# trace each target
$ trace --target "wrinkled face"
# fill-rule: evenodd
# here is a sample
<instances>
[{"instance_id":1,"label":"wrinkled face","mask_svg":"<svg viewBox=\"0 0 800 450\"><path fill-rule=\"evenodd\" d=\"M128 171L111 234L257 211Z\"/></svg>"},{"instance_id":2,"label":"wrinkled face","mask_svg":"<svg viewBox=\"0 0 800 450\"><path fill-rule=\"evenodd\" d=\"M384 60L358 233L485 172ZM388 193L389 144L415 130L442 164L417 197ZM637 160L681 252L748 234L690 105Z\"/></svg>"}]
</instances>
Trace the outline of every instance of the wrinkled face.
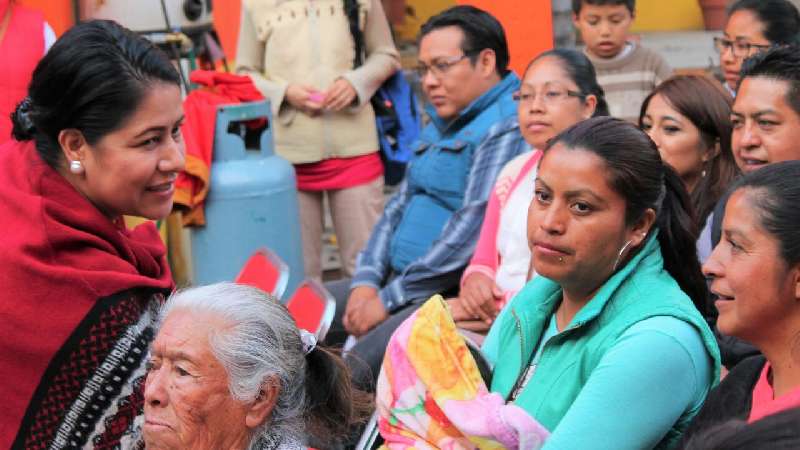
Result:
<instances>
[{"instance_id":1,"label":"wrinkled face","mask_svg":"<svg viewBox=\"0 0 800 450\"><path fill-rule=\"evenodd\" d=\"M743 172L749 172L775 162L800 159L800 116L786 101L789 85L787 81L761 77L747 77L742 83L732 109L732 147L736 163Z\"/></svg>"},{"instance_id":2,"label":"wrinkled face","mask_svg":"<svg viewBox=\"0 0 800 450\"><path fill-rule=\"evenodd\" d=\"M757 345L763 341L768 330L779 326L792 310L796 310L798 274L800 269L788 267L781 255L779 241L762 227L760 220L760 212L752 205L759 200L752 195L752 190L745 188L737 191L728 200L722 227L723 237L703 267L703 272L712 278L711 291L720 296L715 305L719 311L718 326L723 333L739 337Z\"/></svg>"},{"instance_id":3,"label":"wrinkled face","mask_svg":"<svg viewBox=\"0 0 800 450\"><path fill-rule=\"evenodd\" d=\"M526 141L534 148L544 149L548 140L575 123L588 118L593 114L596 100L592 95L585 99L574 94L581 94L579 89L563 68L557 57L544 57L533 63L528 69L522 81L519 92L518 111L521 132Z\"/></svg>"},{"instance_id":4,"label":"wrinkled face","mask_svg":"<svg viewBox=\"0 0 800 450\"><path fill-rule=\"evenodd\" d=\"M748 44L762 46L769 46L770 42L766 38L763 33L765 26L754 13L748 10L738 10L729 17L724 30L724 38L731 41L735 44ZM759 49L752 47L746 56L742 55L734 55L734 51L730 49L723 51L720 55L720 62L726 84L732 89L736 89L738 83L740 78L740 72L743 60L755 53Z\"/></svg>"},{"instance_id":5,"label":"wrinkled face","mask_svg":"<svg viewBox=\"0 0 800 450\"><path fill-rule=\"evenodd\" d=\"M425 95L436 111L437 115L445 120L453 119L473 101L479 97L488 89L487 78L494 73L493 57L491 67L487 67L485 55L489 50L473 55L465 55L461 47L464 36L463 31L454 25L433 30L422 38L420 42L418 66L429 68L420 80ZM476 58L475 64L471 63L470 56Z\"/></svg>"},{"instance_id":6,"label":"wrinkled face","mask_svg":"<svg viewBox=\"0 0 800 450\"><path fill-rule=\"evenodd\" d=\"M632 15L625 5L593 5L584 3L577 16L573 14L573 22L578 29L589 53L602 58L610 58L616 56L625 45L629 28L633 19Z\"/></svg>"},{"instance_id":7,"label":"wrinkled face","mask_svg":"<svg viewBox=\"0 0 800 450\"><path fill-rule=\"evenodd\" d=\"M628 240L634 238L634 231L625 224L626 203L623 197L613 190L606 179L607 167L603 160L591 152L578 149L568 149L557 143L542 158L535 183L535 194L528 211L528 239L536 272L557 282L563 286L576 286L592 291L600 286L610 275L620 250ZM632 241L631 247L637 247L643 238Z\"/></svg>"},{"instance_id":8,"label":"wrinkled face","mask_svg":"<svg viewBox=\"0 0 800 450\"><path fill-rule=\"evenodd\" d=\"M663 160L674 168L690 192L700 178L705 163L710 159L712 150L707 147L703 140L699 130L690 119L681 114L670 105L661 94L652 96L641 122L642 128L656 144Z\"/></svg>"},{"instance_id":9,"label":"wrinkled face","mask_svg":"<svg viewBox=\"0 0 800 450\"><path fill-rule=\"evenodd\" d=\"M120 128L104 136L94 145L85 144L87 148L82 152L83 182L77 186L86 197L106 215L114 219L122 215L142 216L151 219L162 219L168 215L172 207L175 180L179 171L184 168L184 146L180 129L183 118L181 94L178 86L162 82L153 82L147 90L139 106Z\"/></svg>"},{"instance_id":10,"label":"wrinkled face","mask_svg":"<svg viewBox=\"0 0 800 450\"><path fill-rule=\"evenodd\" d=\"M151 348L150 368L145 384L145 424L143 430L147 449L244 449L249 439L250 433L246 425L247 406L233 398L229 390L228 375L223 367L213 354L209 342L209 334L222 331L228 325L218 317L207 313L202 314L176 309L165 320Z\"/></svg>"}]
</instances>

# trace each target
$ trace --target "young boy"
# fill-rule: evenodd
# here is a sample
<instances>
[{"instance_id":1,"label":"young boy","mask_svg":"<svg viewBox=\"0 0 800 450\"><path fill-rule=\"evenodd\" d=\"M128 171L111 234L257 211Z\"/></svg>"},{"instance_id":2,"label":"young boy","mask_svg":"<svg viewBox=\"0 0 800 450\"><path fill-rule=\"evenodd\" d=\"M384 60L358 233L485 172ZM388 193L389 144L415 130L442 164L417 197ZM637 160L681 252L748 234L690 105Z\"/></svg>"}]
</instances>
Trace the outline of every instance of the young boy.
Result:
<instances>
[{"instance_id":1,"label":"young boy","mask_svg":"<svg viewBox=\"0 0 800 450\"><path fill-rule=\"evenodd\" d=\"M572 0L573 12L573 22L579 31L585 44L585 53L595 66L598 81L604 89L611 115L636 123L643 100L659 83L671 75L672 71L664 59L657 53L627 40L628 31L634 18L635 0Z\"/></svg>"}]
</instances>

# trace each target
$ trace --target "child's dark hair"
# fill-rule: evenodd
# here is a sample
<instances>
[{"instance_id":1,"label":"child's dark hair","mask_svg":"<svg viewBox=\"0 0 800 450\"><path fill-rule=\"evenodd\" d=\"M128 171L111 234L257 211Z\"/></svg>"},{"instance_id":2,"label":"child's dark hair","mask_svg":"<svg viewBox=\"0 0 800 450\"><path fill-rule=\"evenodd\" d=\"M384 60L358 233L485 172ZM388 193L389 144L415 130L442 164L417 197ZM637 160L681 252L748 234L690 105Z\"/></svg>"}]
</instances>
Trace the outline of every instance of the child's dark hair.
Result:
<instances>
[{"instance_id":1,"label":"child's dark hair","mask_svg":"<svg viewBox=\"0 0 800 450\"><path fill-rule=\"evenodd\" d=\"M583 4L596 5L600 6L605 5L624 5L629 11L633 16L635 13L635 0L572 0L572 10L575 15L579 15Z\"/></svg>"},{"instance_id":2,"label":"child's dark hair","mask_svg":"<svg viewBox=\"0 0 800 450\"><path fill-rule=\"evenodd\" d=\"M89 144L94 144L107 134L119 128L136 109L144 97L147 87L154 82L164 82L179 86L179 75L165 54L144 38L111 21L95 20L77 24L66 32L51 48L35 68L28 91L28 97L19 104L12 116L14 138L19 141L34 140L40 157L52 167L57 167L64 157L57 140L61 130L72 128L79 130Z\"/></svg>"},{"instance_id":3,"label":"child's dark hair","mask_svg":"<svg viewBox=\"0 0 800 450\"><path fill-rule=\"evenodd\" d=\"M625 224L630 226L641 219L646 210L651 209L656 212L656 220L650 232L657 231L665 269L677 282L681 288L691 299L699 312L705 316L707 312L707 285L701 270L696 248L696 242L698 234L688 194L681 180L671 167L663 162L654 142L634 124L611 117L594 117L573 125L551 140L548 149L559 143L566 149L583 150L593 153L604 161L606 166L606 178L611 188L626 200Z\"/></svg>"},{"instance_id":4,"label":"child's dark hair","mask_svg":"<svg viewBox=\"0 0 800 450\"><path fill-rule=\"evenodd\" d=\"M763 34L769 40L772 45L779 45L796 44L800 43L798 33L800 33L800 14L794 4L787 0L739 0L731 4L728 10L728 17L738 11L745 10L754 14L760 22L764 24Z\"/></svg>"}]
</instances>

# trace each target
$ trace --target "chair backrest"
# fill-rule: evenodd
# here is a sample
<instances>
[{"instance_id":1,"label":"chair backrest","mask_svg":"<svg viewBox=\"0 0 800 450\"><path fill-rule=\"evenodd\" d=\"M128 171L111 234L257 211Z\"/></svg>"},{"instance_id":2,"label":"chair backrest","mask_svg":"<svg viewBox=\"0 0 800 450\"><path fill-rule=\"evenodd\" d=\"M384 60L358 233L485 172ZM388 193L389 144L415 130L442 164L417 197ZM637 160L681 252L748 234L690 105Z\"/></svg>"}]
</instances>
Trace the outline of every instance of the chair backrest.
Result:
<instances>
[{"instance_id":1,"label":"chair backrest","mask_svg":"<svg viewBox=\"0 0 800 450\"><path fill-rule=\"evenodd\" d=\"M464 340L467 347L476 363L477 367L482 378L487 387L491 386L492 374L493 369L492 365L482 352L472 333L459 328L459 333ZM354 450L371 450L376 448L383 443L378 424L379 415L379 411L376 410L366 425Z\"/></svg>"},{"instance_id":2,"label":"chair backrest","mask_svg":"<svg viewBox=\"0 0 800 450\"><path fill-rule=\"evenodd\" d=\"M298 287L286 304L287 309L296 322L298 327L315 334L318 342L323 341L330 327L334 317L336 308L336 302L332 295L319 283L310 279L305 279Z\"/></svg>"},{"instance_id":3,"label":"chair backrest","mask_svg":"<svg viewBox=\"0 0 800 450\"><path fill-rule=\"evenodd\" d=\"M378 443L379 436L378 418L379 412L375 411L366 425L364 431L355 447L355 450L370 450L374 448L376 443Z\"/></svg>"},{"instance_id":4,"label":"chair backrest","mask_svg":"<svg viewBox=\"0 0 800 450\"><path fill-rule=\"evenodd\" d=\"M289 280L289 271L288 267L279 256L267 248L261 248L254 253L247 261L235 280L236 283L245 284L257 287L279 299L281 298L285 291Z\"/></svg>"},{"instance_id":5,"label":"chair backrest","mask_svg":"<svg viewBox=\"0 0 800 450\"><path fill-rule=\"evenodd\" d=\"M479 345L475 343L469 334L466 334L460 329L462 338L464 338L465 343L475 361L480 374L487 387L491 386L493 372L493 368L490 362L482 352Z\"/></svg>"}]
</instances>

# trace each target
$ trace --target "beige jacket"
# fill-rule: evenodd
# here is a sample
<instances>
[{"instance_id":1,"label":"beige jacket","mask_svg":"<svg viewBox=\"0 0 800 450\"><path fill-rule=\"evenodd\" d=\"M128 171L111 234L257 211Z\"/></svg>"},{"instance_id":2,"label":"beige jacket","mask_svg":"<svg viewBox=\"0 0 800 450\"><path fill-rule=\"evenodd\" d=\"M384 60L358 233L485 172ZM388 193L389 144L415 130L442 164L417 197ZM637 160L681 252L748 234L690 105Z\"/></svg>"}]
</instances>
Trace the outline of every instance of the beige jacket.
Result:
<instances>
[{"instance_id":1,"label":"beige jacket","mask_svg":"<svg viewBox=\"0 0 800 450\"><path fill-rule=\"evenodd\" d=\"M272 102L276 151L293 163L310 163L333 157L349 157L367 154L379 150L373 113L369 100L384 81L399 69L399 55L394 45L380 0L358 0L367 56L363 65L353 70L354 44L350 31L343 0L244 0L237 53L236 71L250 76L258 89ZM347 79L357 91L357 105L337 113L325 113L313 118L283 101L288 83L308 84L323 92L339 77Z\"/></svg>"}]
</instances>

